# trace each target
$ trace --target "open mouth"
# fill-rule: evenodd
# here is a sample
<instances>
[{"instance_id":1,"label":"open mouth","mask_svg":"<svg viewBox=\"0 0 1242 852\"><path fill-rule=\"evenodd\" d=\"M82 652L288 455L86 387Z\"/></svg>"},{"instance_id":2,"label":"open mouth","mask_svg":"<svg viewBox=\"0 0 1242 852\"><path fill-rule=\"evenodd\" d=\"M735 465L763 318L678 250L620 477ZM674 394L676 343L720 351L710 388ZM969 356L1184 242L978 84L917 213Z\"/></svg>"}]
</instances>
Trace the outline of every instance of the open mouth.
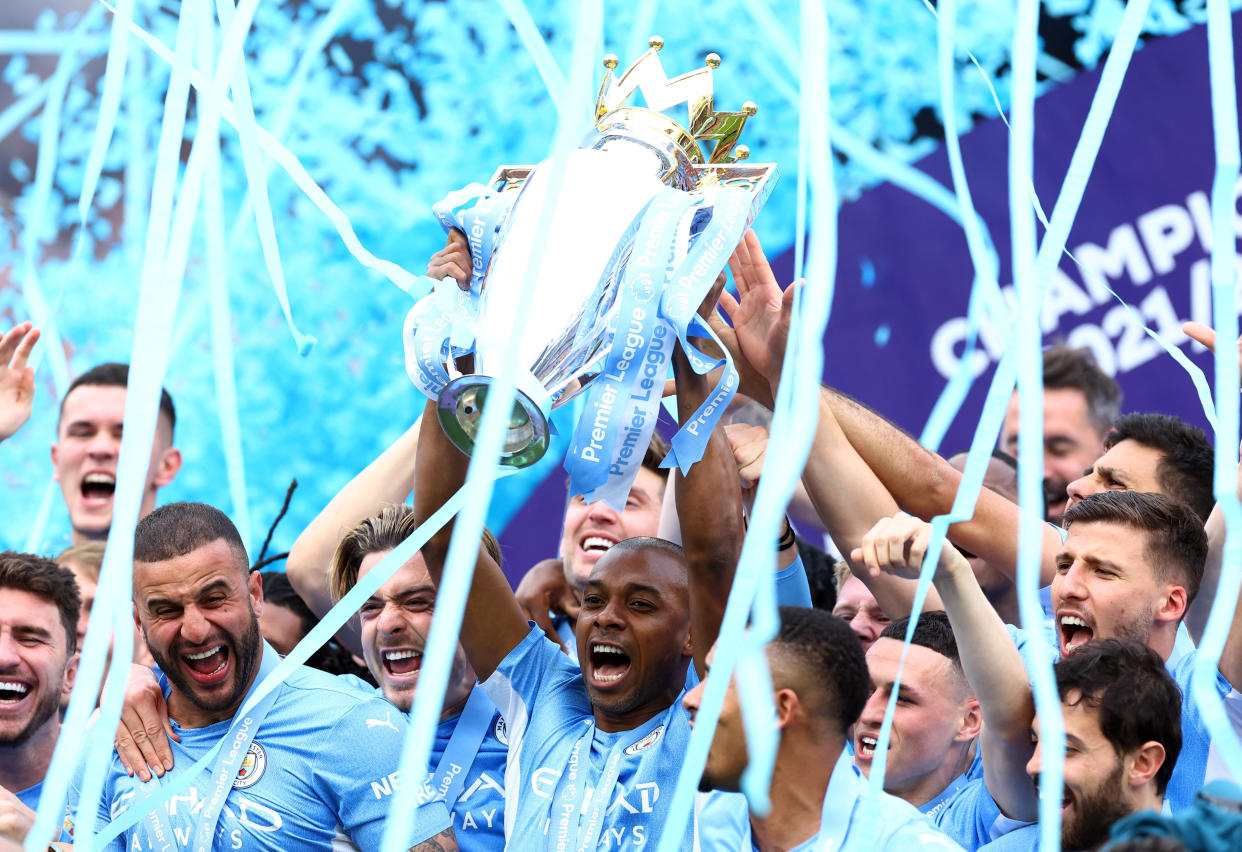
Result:
<instances>
[{"instance_id":1,"label":"open mouth","mask_svg":"<svg viewBox=\"0 0 1242 852\"><path fill-rule=\"evenodd\" d=\"M1079 647L1094 638L1094 630L1082 617L1071 615L1062 615L1057 622L1061 633L1063 648L1066 653L1071 653Z\"/></svg>"},{"instance_id":2,"label":"open mouth","mask_svg":"<svg viewBox=\"0 0 1242 852\"><path fill-rule=\"evenodd\" d=\"M0 707L9 707L17 705L26 698L29 692L29 686L19 681L10 680L0 681Z\"/></svg>"},{"instance_id":3,"label":"open mouth","mask_svg":"<svg viewBox=\"0 0 1242 852\"><path fill-rule=\"evenodd\" d=\"M383 651L380 655L386 672L390 675L398 676L418 672L421 667L421 662L423 655L421 651L409 649Z\"/></svg>"},{"instance_id":4,"label":"open mouth","mask_svg":"<svg viewBox=\"0 0 1242 852\"><path fill-rule=\"evenodd\" d=\"M213 684L222 678L228 665L229 657L228 647L222 644L211 647L199 652L181 654L182 659L193 678L197 681L204 684Z\"/></svg>"},{"instance_id":5,"label":"open mouth","mask_svg":"<svg viewBox=\"0 0 1242 852\"><path fill-rule=\"evenodd\" d=\"M863 735L858 737L856 751L856 756L865 759L869 760L873 758L878 744L878 736ZM888 747L891 749L891 741Z\"/></svg>"},{"instance_id":6,"label":"open mouth","mask_svg":"<svg viewBox=\"0 0 1242 852\"><path fill-rule=\"evenodd\" d=\"M112 498L115 492L116 480L114 475L106 473L88 473L83 478L81 485L81 492L84 500L101 502Z\"/></svg>"},{"instance_id":7,"label":"open mouth","mask_svg":"<svg viewBox=\"0 0 1242 852\"><path fill-rule=\"evenodd\" d=\"M595 642L591 644L589 656L590 674L593 684L598 687L606 687L621 681L629 671L631 664L631 658L619 647L611 644Z\"/></svg>"},{"instance_id":8,"label":"open mouth","mask_svg":"<svg viewBox=\"0 0 1242 852\"><path fill-rule=\"evenodd\" d=\"M613 547L617 543L616 539L594 534L584 537L580 543L580 549L585 553L590 554L601 555Z\"/></svg>"}]
</instances>

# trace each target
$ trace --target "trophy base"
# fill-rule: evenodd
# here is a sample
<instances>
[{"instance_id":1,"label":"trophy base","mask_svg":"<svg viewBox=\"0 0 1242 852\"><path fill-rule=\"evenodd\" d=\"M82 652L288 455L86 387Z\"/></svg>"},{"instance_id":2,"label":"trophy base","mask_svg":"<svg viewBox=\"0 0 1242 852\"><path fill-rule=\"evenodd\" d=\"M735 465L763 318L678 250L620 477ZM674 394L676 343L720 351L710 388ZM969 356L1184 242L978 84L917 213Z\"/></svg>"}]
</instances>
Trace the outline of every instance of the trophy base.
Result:
<instances>
[{"instance_id":1,"label":"trophy base","mask_svg":"<svg viewBox=\"0 0 1242 852\"><path fill-rule=\"evenodd\" d=\"M437 416L446 436L467 455L472 455L482 420L482 414L488 392L493 380L490 376L468 374L459 377L444 387L437 400ZM540 408L521 390L515 389L513 407L501 451L500 464L520 469L533 464L544 455L549 445L549 428L547 420Z\"/></svg>"}]
</instances>

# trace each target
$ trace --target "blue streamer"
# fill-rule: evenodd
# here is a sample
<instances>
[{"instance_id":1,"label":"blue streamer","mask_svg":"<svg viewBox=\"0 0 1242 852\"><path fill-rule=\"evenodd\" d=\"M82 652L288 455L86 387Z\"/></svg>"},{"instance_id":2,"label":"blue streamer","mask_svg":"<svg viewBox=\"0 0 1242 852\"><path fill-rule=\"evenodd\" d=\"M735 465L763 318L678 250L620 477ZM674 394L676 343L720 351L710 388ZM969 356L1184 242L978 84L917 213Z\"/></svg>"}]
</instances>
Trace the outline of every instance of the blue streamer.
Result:
<instances>
[{"instance_id":1,"label":"blue streamer","mask_svg":"<svg viewBox=\"0 0 1242 852\"><path fill-rule=\"evenodd\" d=\"M249 546L253 546L250 512L246 489L245 468L236 388L231 316L229 304L228 281L229 262L224 232L222 185L218 144L210 144L206 150L204 211L205 263L212 357L212 369L216 393L216 408L220 420L221 440L232 510L230 515L243 541ZM212 49L208 26L200 43L200 61L207 63Z\"/></svg>"},{"instance_id":2,"label":"blue streamer","mask_svg":"<svg viewBox=\"0 0 1242 852\"><path fill-rule=\"evenodd\" d=\"M575 117L570 107L568 84L552 56L546 43L535 24L526 5L520 0L498 0L499 4L504 10L531 58L556 109L562 127L573 122Z\"/></svg>"},{"instance_id":3,"label":"blue streamer","mask_svg":"<svg viewBox=\"0 0 1242 852\"><path fill-rule=\"evenodd\" d=\"M134 0L118 0L110 35L109 48L100 103L98 122L86 163L83 186L78 205L80 227L78 241L80 249L87 232L87 218L108 147L111 141L117 115L119 110L123 76L128 56L128 34L125 24L132 18Z\"/></svg>"},{"instance_id":4,"label":"blue streamer","mask_svg":"<svg viewBox=\"0 0 1242 852\"><path fill-rule=\"evenodd\" d=\"M164 287L167 259L166 249L188 97L187 73L195 28L184 19L193 15L194 3L189 2L178 25L175 62L166 97L152 201L151 226L148 230L135 329L113 516L95 606L100 612L102 629L116 631L109 681L95 724L103 731L113 731L120 717L125 667L132 656L132 567L133 529L137 523L156 426L159 397L166 365L167 343L179 295L179 281ZM72 767L68 763L81 754L79 743L98 686L107 642L89 632L96 626L92 617L85 643L86 647L66 720L47 779L55 786L41 800L40 819L53 821L59 813ZM76 818L76 845L90 852L104 773L85 773ZM92 737L85 748L85 766L105 766L111 758L111 737ZM32 831L32 835L48 837L51 822ZM57 807L48 811L48 799Z\"/></svg>"},{"instance_id":5,"label":"blue streamer","mask_svg":"<svg viewBox=\"0 0 1242 852\"><path fill-rule=\"evenodd\" d=\"M771 722L774 710L764 648L779 626L773 584L774 558L771 542L777 535L781 516L804 465L817 421L819 381L823 365L822 337L828 321L836 259L836 224L837 200L829 145L811 150L807 162L812 201L812 232L809 242L800 232L796 237L809 245L808 284L804 299L797 295L772 429L789 438L771 446L718 638L715 653L658 851L674 852L684 834L727 688L735 666L749 755L742 786L755 813L768 811L768 789L779 741ZM799 76L808 105L799 119L808 123L807 138L828 138L828 35L826 11L818 0L807 0L802 5L803 73ZM752 628L745 630L748 614L752 616Z\"/></svg>"},{"instance_id":6,"label":"blue streamer","mask_svg":"<svg viewBox=\"0 0 1242 852\"><path fill-rule=\"evenodd\" d=\"M1238 326L1233 222L1234 216L1234 190L1240 175L1239 136L1232 25L1225 0L1208 0L1208 38L1216 167L1212 190L1213 240L1211 258L1217 409L1214 493L1225 521L1226 535L1218 584L1192 676L1191 691L1202 712L1213 744L1235 778L1242 778L1242 743L1229 721L1216 689L1219 661L1236 614L1237 592L1242 581L1242 506L1237 491L1239 432L1239 399Z\"/></svg>"},{"instance_id":7,"label":"blue streamer","mask_svg":"<svg viewBox=\"0 0 1242 852\"><path fill-rule=\"evenodd\" d=\"M455 527L448 553L420 675L420 685L410 712L411 728L404 745L401 772L406 777L424 777L430 752L472 578L487 507L492 492L497 462L513 402L519 335L512 335L506 343L501 372L490 389L467 475L470 496ZM568 97L575 98L587 92L592 59L602 26L602 4L598 1L580 4L575 26ZM398 852L406 848L418 786L409 783L394 791L381 847L384 852ZM548 246L552 219L544 216L537 227L514 318L514 328L524 328L535 283L534 278ZM561 116L554 148L558 154L572 150L577 140L573 123ZM549 180L548 198L559 198L565 175L562 158L554 155Z\"/></svg>"},{"instance_id":8,"label":"blue streamer","mask_svg":"<svg viewBox=\"0 0 1242 852\"><path fill-rule=\"evenodd\" d=\"M401 289L408 292L422 278L407 271L396 263L377 257L362 245L348 217L312 178L298 159L268 131L258 126L257 131L259 147L283 169L308 198L332 223L347 250L365 267L379 272ZM236 127L238 120L233 103L216 90L210 79L192 67L189 72L189 80L204 103L213 102L218 105L223 119ZM173 63L173 54L156 38L131 21L130 29L157 57L169 64ZM100 1L110 8L105 0Z\"/></svg>"}]
</instances>

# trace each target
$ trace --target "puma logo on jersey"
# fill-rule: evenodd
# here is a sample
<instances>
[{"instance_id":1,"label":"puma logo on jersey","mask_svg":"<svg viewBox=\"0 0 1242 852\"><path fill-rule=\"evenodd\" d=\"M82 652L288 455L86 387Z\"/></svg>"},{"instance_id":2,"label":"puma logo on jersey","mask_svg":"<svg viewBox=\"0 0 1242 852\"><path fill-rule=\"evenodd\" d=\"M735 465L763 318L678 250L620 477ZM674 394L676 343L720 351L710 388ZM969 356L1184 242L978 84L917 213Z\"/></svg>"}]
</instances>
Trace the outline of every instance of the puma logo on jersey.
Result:
<instances>
[{"instance_id":1,"label":"puma logo on jersey","mask_svg":"<svg viewBox=\"0 0 1242 852\"><path fill-rule=\"evenodd\" d=\"M399 729L391 722L391 713L388 713L384 720L373 719L369 718L365 720L367 725L368 729L379 727L388 727L394 730L395 732L400 733Z\"/></svg>"}]
</instances>

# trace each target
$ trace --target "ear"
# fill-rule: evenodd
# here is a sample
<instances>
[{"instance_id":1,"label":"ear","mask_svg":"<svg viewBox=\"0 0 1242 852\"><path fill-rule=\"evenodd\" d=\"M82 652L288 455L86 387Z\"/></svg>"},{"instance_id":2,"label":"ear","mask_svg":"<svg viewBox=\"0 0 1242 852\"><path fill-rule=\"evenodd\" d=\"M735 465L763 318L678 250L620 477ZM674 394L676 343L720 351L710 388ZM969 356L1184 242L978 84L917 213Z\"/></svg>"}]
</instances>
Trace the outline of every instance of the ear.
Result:
<instances>
[{"instance_id":1,"label":"ear","mask_svg":"<svg viewBox=\"0 0 1242 852\"><path fill-rule=\"evenodd\" d=\"M1140 788L1151 782L1165 761L1166 757L1165 747L1160 743L1155 741L1148 741L1130 753L1126 758L1127 780L1130 786L1134 788Z\"/></svg>"},{"instance_id":2,"label":"ear","mask_svg":"<svg viewBox=\"0 0 1242 852\"><path fill-rule=\"evenodd\" d=\"M776 725L778 729L785 729L802 711L800 700L795 691L789 688L782 688L775 693L776 717Z\"/></svg>"},{"instance_id":3,"label":"ear","mask_svg":"<svg viewBox=\"0 0 1242 852\"><path fill-rule=\"evenodd\" d=\"M69 696L75 683L80 659L80 655L75 652L68 660L66 666L62 691L64 696Z\"/></svg>"},{"instance_id":4,"label":"ear","mask_svg":"<svg viewBox=\"0 0 1242 852\"><path fill-rule=\"evenodd\" d=\"M261 572L257 571L251 571L248 576L247 583L248 591L250 595L253 610L256 617L262 616L264 602Z\"/></svg>"},{"instance_id":5,"label":"ear","mask_svg":"<svg viewBox=\"0 0 1242 852\"><path fill-rule=\"evenodd\" d=\"M961 742L973 740L981 733L983 721L978 699L972 697L964 704L964 711L961 725L953 740Z\"/></svg>"},{"instance_id":6,"label":"ear","mask_svg":"<svg viewBox=\"0 0 1242 852\"><path fill-rule=\"evenodd\" d=\"M181 452L176 447L167 447L161 454L152 475L152 483L157 488L162 487L170 483L179 471L182 464Z\"/></svg>"},{"instance_id":7,"label":"ear","mask_svg":"<svg viewBox=\"0 0 1242 852\"><path fill-rule=\"evenodd\" d=\"M693 652L694 646L692 634L692 629L688 629L687 632L685 641L681 649L681 655L693 659Z\"/></svg>"},{"instance_id":8,"label":"ear","mask_svg":"<svg viewBox=\"0 0 1242 852\"><path fill-rule=\"evenodd\" d=\"M50 452L53 468L53 481L59 481L58 466L58 455L59 447L58 443L53 443L50 447Z\"/></svg>"},{"instance_id":9,"label":"ear","mask_svg":"<svg viewBox=\"0 0 1242 852\"><path fill-rule=\"evenodd\" d=\"M1163 622L1178 622L1185 613L1187 605L1187 594L1185 588L1179 585L1166 585L1164 596L1154 615L1156 621Z\"/></svg>"}]
</instances>

